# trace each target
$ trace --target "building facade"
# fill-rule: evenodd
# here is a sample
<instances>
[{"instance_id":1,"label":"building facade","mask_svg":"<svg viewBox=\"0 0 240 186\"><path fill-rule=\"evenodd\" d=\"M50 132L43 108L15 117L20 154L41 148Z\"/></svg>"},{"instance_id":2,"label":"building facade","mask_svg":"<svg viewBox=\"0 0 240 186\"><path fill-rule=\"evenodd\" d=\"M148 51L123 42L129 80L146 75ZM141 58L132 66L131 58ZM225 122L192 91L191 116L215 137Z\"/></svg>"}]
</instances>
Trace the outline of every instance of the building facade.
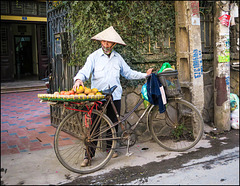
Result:
<instances>
[{"instance_id":1,"label":"building facade","mask_svg":"<svg viewBox=\"0 0 240 186\"><path fill-rule=\"evenodd\" d=\"M49 70L49 64L47 46L47 29L46 24L47 20L46 15L46 1L39 0L31 1L19 1L10 0L8 1L1 1L1 82L5 82L24 79L41 79L48 76Z\"/></svg>"},{"instance_id":2,"label":"building facade","mask_svg":"<svg viewBox=\"0 0 240 186\"><path fill-rule=\"evenodd\" d=\"M234 1L228 2L223 1L219 2L209 1L175 1L176 41L171 42L177 55L176 65L179 73L179 78L181 86L185 99L193 103L201 112L203 116L204 122L209 124L222 130L229 130L229 123L222 119L215 118L214 115L223 115L224 112L229 117L221 117L229 120L230 114L229 93L232 92L239 94L239 68L235 70L231 67L239 65L239 19L238 10L239 4ZM49 54L53 71L53 78L50 86L52 91L70 89L73 83L71 78L76 74L80 67L67 65L68 59L66 55L66 49L71 40L68 39L71 33L66 33L66 26L71 26L69 22L65 19L67 14L67 10L62 8L56 9L50 7L47 12L48 18L49 40ZM141 84L134 90L131 88L124 90L122 101L122 105L121 116L128 112L129 108L128 100L138 100L141 95ZM219 100L219 96L215 96L215 92L221 93L221 90L216 90L216 81L221 75L225 86L221 88L227 91L226 98L220 106L224 111L219 112L217 109ZM60 108L53 107L51 111L52 121L52 125L57 125L63 116L61 114ZM231 15L231 20L226 27L226 22L219 21L224 17L229 17L225 15ZM145 122L140 125L141 134L147 133ZM139 117L141 110L134 114L133 121ZM215 73L220 69L225 72L221 74ZM220 48L225 49L219 54ZM218 41L217 35L220 35L220 40ZM226 32L222 33L223 27ZM217 46L220 42L222 47Z\"/></svg>"}]
</instances>

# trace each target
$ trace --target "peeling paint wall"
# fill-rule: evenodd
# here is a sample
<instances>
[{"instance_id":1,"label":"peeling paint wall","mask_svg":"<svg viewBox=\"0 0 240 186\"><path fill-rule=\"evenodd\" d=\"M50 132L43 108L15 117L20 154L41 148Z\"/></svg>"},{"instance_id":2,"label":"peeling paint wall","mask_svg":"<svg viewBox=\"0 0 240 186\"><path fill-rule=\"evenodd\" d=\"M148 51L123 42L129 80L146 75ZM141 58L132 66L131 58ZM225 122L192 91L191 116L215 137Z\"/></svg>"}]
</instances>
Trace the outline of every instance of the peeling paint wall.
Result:
<instances>
[{"instance_id":1,"label":"peeling paint wall","mask_svg":"<svg viewBox=\"0 0 240 186\"><path fill-rule=\"evenodd\" d=\"M225 77L216 77L215 83L216 93L217 91L216 102L217 106L222 106L225 101L227 101L227 97L226 82Z\"/></svg>"},{"instance_id":2,"label":"peeling paint wall","mask_svg":"<svg viewBox=\"0 0 240 186\"><path fill-rule=\"evenodd\" d=\"M221 131L230 130L230 72L230 49L229 36L230 38L229 22L228 17L229 19L229 1L224 4L220 1L216 1L215 6L216 13L214 19L214 28L215 28L214 32L215 37L214 42L215 42L214 55L214 125Z\"/></svg>"}]
</instances>

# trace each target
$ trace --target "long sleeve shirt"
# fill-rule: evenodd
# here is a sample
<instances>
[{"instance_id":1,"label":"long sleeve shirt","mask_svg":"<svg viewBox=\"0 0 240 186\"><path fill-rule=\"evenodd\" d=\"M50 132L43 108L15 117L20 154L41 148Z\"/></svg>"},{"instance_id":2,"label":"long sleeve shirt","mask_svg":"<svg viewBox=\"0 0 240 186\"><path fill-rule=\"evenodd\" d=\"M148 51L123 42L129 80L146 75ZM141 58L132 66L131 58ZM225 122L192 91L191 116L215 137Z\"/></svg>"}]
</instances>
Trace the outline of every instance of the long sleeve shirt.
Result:
<instances>
[{"instance_id":1,"label":"long sleeve shirt","mask_svg":"<svg viewBox=\"0 0 240 186\"><path fill-rule=\"evenodd\" d=\"M122 88L120 82L120 75L126 78L127 79L143 79L145 78L147 74L145 73L138 72L134 70L133 71L121 56L120 54L113 50L109 58L105 53L103 53L102 49L100 48L88 56L88 57L85 64L82 69L80 69L74 78L73 77L74 82L78 79L82 80L83 82L89 79L90 75L91 74L92 74L91 79L91 88L96 88L101 91L107 89L112 86L117 85L117 87L113 93L113 100L120 100L122 95Z\"/></svg>"}]
</instances>

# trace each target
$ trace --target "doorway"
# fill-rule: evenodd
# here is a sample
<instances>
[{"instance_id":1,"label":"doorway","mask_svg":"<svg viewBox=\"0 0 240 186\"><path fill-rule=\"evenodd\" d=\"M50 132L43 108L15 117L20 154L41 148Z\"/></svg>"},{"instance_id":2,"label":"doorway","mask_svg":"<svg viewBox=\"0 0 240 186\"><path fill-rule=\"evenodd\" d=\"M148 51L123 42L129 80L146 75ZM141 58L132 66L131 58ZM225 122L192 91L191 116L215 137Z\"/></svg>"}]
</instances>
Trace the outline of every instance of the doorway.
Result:
<instances>
[{"instance_id":1,"label":"doorway","mask_svg":"<svg viewBox=\"0 0 240 186\"><path fill-rule=\"evenodd\" d=\"M15 55L16 73L16 78L19 79L24 79L32 76L33 74L33 69L32 50L32 40L31 36L15 36Z\"/></svg>"}]
</instances>

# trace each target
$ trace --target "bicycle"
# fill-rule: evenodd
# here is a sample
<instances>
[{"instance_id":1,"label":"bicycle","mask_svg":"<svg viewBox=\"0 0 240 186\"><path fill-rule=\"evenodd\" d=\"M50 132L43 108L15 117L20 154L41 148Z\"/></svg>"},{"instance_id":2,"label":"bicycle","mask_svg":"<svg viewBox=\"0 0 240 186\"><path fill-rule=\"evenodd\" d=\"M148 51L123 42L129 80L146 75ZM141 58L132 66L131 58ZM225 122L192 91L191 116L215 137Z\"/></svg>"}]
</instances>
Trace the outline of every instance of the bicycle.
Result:
<instances>
[{"instance_id":1,"label":"bicycle","mask_svg":"<svg viewBox=\"0 0 240 186\"><path fill-rule=\"evenodd\" d=\"M203 120L201 114L195 106L182 98L181 90L177 76L177 71L170 72L165 72L160 74L159 77L166 91L166 95L168 96L168 101L165 112L161 114L159 113L158 106L152 105L148 105L137 122L133 125L126 125L126 119L145 101L142 98L133 109L122 118L118 114L112 100L112 94L116 88L116 85L102 92L105 96L104 100L106 103L101 106L101 101L87 102L83 104L75 103L64 103L67 109L76 110L66 116L59 125L56 131L54 139L54 148L57 158L64 167L73 172L82 174L95 172L105 166L110 160L116 148L117 140L120 140L120 144L127 148L127 156L131 155L129 148L135 144L136 138L134 131L137 126L146 113L147 115L147 125L151 133L154 140L162 147L170 151L185 151L195 146L200 140L203 134ZM117 122L113 123L105 113L106 108L108 104L112 105L118 120ZM89 160L89 165L85 167L80 166L81 163L86 155ZM115 128L116 125L120 125L122 129L121 135L117 136ZM169 82L176 85L178 86L169 85Z\"/></svg>"}]
</instances>

